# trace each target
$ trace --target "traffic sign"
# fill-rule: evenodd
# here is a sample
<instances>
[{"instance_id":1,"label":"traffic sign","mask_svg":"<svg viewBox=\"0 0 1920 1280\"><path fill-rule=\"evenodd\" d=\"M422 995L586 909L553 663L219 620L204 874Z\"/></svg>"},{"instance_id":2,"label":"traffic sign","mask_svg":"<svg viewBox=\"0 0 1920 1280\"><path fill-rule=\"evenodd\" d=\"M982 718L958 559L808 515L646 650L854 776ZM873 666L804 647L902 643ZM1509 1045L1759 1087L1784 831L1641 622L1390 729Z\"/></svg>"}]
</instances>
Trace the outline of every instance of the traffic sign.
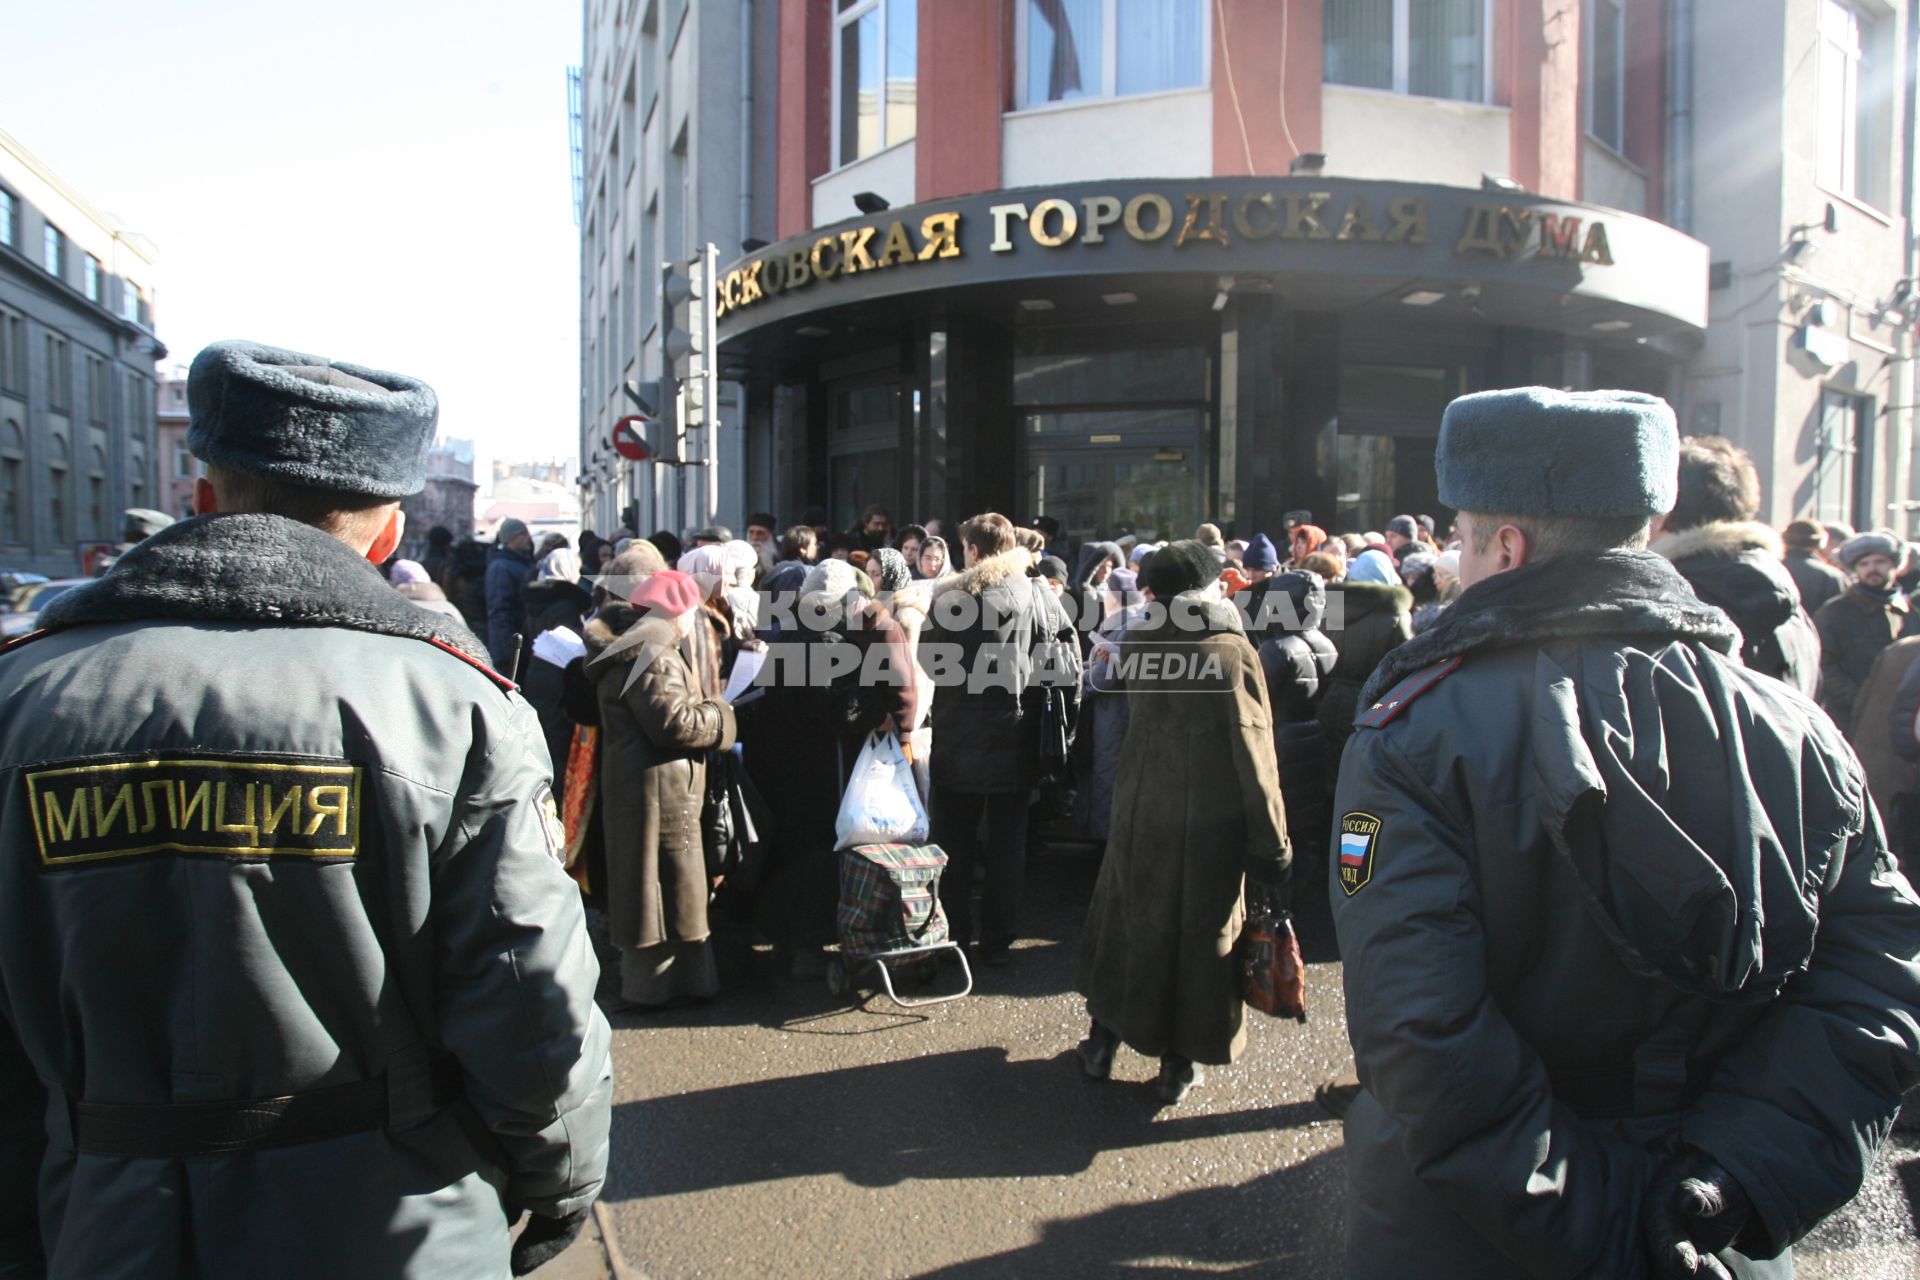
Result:
<instances>
[{"instance_id":1,"label":"traffic sign","mask_svg":"<svg viewBox=\"0 0 1920 1280\"><path fill-rule=\"evenodd\" d=\"M645 438L645 428L653 422L649 416L636 414L623 417L616 422L613 429L611 442L613 447L622 457L635 461L648 461L652 455L652 450Z\"/></svg>"}]
</instances>

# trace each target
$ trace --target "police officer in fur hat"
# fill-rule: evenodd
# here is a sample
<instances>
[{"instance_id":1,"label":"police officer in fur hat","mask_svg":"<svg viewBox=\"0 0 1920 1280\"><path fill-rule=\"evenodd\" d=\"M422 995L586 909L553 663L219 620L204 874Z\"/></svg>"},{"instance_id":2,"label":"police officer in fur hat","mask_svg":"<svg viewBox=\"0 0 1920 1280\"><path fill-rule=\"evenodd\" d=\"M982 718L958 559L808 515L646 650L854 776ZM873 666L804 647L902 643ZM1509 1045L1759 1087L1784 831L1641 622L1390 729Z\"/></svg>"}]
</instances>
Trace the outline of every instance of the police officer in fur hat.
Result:
<instances>
[{"instance_id":1,"label":"police officer in fur hat","mask_svg":"<svg viewBox=\"0 0 1920 1280\"><path fill-rule=\"evenodd\" d=\"M190 447L207 465L191 518L155 532L102 577L40 614L42 630L0 649L0 1127L0 1272L67 1276L503 1277L535 1268L577 1236L605 1175L610 1111L609 1028L591 1001L598 973L576 888L565 873L539 721L463 626L409 604L375 570L403 536L399 498L421 490L438 411L432 389L412 378L253 344L225 341L200 352L189 373Z\"/></svg>"},{"instance_id":2,"label":"police officer in fur hat","mask_svg":"<svg viewBox=\"0 0 1920 1280\"><path fill-rule=\"evenodd\" d=\"M1338 787L1330 888L1361 1090L1346 1113L1348 1276L1789 1276L1792 1244L1856 1194L1920 1060L1920 900L1892 863L1857 760L1829 718L1798 692L1739 664L1737 629L1646 546L1649 520L1675 503L1678 441L1671 409L1649 395L1525 389L1464 396L1445 411L1437 455L1440 500L1460 510L1462 596L1431 627L1388 657L1364 694Z\"/></svg>"}]
</instances>

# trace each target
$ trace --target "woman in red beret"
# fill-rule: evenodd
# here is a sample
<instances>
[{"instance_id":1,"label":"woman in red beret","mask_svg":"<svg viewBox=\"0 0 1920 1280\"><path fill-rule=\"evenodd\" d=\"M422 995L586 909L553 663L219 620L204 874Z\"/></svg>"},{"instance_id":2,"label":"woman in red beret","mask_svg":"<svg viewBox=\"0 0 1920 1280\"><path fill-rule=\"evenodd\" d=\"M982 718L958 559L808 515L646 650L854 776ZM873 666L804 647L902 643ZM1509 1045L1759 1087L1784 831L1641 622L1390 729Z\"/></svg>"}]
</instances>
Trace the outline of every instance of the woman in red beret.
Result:
<instances>
[{"instance_id":1,"label":"woman in red beret","mask_svg":"<svg viewBox=\"0 0 1920 1280\"><path fill-rule=\"evenodd\" d=\"M708 875L700 825L707 753L733 747L736 726L732 709L705 690L682 655L680 643L692 633L703 592L694 576L663 568L640 577L627 606L611 603L588 625L589 675L593 678L601 715L601 771L611 939L620 950L622 1009L652 1010L678 998L706 999L718 994L719 984L710 941L707 903L714 885Z\"/></svg>"}]
</instances>

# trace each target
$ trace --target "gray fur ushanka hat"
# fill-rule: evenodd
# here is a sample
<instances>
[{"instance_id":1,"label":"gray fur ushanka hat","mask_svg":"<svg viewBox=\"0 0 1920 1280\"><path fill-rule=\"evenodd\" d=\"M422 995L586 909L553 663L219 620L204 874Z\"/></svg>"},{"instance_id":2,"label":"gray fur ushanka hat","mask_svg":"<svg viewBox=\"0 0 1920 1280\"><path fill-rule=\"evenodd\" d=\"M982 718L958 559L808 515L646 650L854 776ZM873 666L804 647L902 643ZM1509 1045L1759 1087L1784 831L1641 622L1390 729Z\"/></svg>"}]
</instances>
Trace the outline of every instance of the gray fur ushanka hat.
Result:
<instances>
[{"instance_id":1,"label":"gray fur ushanka hat","mask_svg":"<svg viewBox=\"0 0 1920 1280\"><path fill-rule=\"evenodd\" d=\"M194 358L188 378L189 450L206 463L279 483L393 500L421 492L425 486L426 458L437 426L438 400L428 385L410 377L244 341L222 341L206 347Z\"/></svg>"},{"instance_id":2,"label":"gray fur ushanka hat","mask_svg":"<svg viewBox=\"0 0 1920 1280\"><path fill-rule=\"evenodd\" d=\"M1484 513L1554 517L1605 518L1660 515L1670 511L1676 502L1679 439L1673 410L1659 397L1628 391L1564 392L1542 386L1470 394L1452 401L1443 416L1436 457L1440 501L1453 508Z\"/></svg>"}]
</instances>

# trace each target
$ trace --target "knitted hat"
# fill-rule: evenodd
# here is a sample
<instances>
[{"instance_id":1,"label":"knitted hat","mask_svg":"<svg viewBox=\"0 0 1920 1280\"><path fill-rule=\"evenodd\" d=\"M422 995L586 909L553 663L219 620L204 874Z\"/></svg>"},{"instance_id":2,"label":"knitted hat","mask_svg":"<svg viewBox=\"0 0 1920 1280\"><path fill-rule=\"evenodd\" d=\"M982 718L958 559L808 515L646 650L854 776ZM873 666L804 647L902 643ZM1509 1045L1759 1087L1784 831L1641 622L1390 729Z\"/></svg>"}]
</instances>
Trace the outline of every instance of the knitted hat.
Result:
<instances>
[{"instance_id":1,"label":"knitted hat","mask_svg":"<svg viewBox=\"0 0 1920 1280\"><path fill-rule=\"evenodd\" d=\"M1399 572L1402 578L1411 578L1432 570L1438 560L1435 554L1423 551L1410 553L1401 559L1399 566Z\"/></svg>"},{"instance_id":2,"label":"knitted hat","mask_svg":"<svg viewBox=\"0 0 1920 1280\"><path fill-rule=\"evenodd\" d=\"M1869 555L1884 555L1898 564L1904 554L1904 545L1889 535L1878 531L1859 534L1843 543L1839 552L1840 563L1851 572L1859 560Z\"/></svg>"},{"instance_id":3,"label":"knitted hat","mask_svg":"<svg viewBox=\"0 0 1920 1280\"><path fill-rule=\"evenodd\" d=\"M422 565L414 561L402 559L393 561L388 569L389 581L396 586L411 584L421 584L431 582L430 576Z\"/></svg>"},{"instance_id":4,"label":"knitted hat","mask_svg":"<svg viewBox=\"0 0 1920 1280\"><path fill-rule=\"evenodd\" d=\"M1396 534L1411 540L1419 536L1420 528L1413 516L1404 514L1393 517L1386 526L1385 532L1389 534Z\"/></svg>"},{"instance_id":5,"label":"knitted hat","mask_svg":"<svg viewBox=\"0 0 1920 1280\"><path fill-rule=\"evenodd\" d=\"M1449 507L1482 513L1591 518L1650 516L1670 511L1676 502L1679 440L1673 410L1659 397L1628 391L1563 392L1542 386L1470 394L1454 400L1444 412L1436 455L1439 499Z\"/></svg>"},{"instance_id":6,"label":"knitted hat","mask_svg":"<svg viewBox=\"0 0 1920 1280\"><path fill-rule=\"evenodd\" d=\"M1245 568L1251 570L1272 570L1277 569L1279 562L1277 551L1270 539L1263 533L1256 533L1249 543L1242 557L1242 563Z\"/></svg>"},{"instance_id":7,"label":"knitted hat","mask_svg":"<svg viewBox=\"0 0 1920 1280\"><path fill-rule=\"evenodd\" d=\"M1214 524L1209 522L1199 525L1194 535L1194 540L1199 542L1206 546L1219 549L1225 545L1221 530Z\"/></svg>"},{"instance_id":8,"label":"knitted hat","mask_svg":"<svg viewBox=\"0 0 1920 1280\"><path fill-rule=\"evenodd\" d=\"M189 451L206 463L274 482L377 498L399 498L422 492L426 479L426 460L438 419L437 397L428 385L410 377L243 341L222 341L206 347L194 358L188 378Z\"/></svg>"},{"instance_id":9,"label":"knitted hat","mask_svg":"<svg viewBox=\"0 0 1920 1280\"><path fill-rule=\"evenodd\" d=\"M662 569L641 579L632 592L630 602L634 608L662 617L677 617L698 606L704 594L694 576L675 569Z\"/></svg>"},{"instance_id":10,"label":"knitted hat","mask_svg":"<svg viewBox=\"0 0 1920 1280\"><path fill-rule=\"evenodd\" d=\"M1220 553L1195 540L1178 540L1157 549L1141 571L1143 585L1159 600L1167 600L1179 594L1205 587L1218 579L1224 566Z\"/></svg>"},{"instance_id":11,"label":"knitted hat","mask_svg":"<svg viewBox=\"0 0 1920 1280\"><path fill-rule=\"evenodd\" d=\"M1825 528L1817 522L1809 519L1799 519L1787 525L1783 533L1783 543L1789 548L1804 550L1815 550L1824 545L1826 538Z\"/></svg>"},{"instance_id":12,"label":"knitted hat","mask_svg":"<svg viewBox=\"0 0 1920 1280\"><path fill-rule=\"evenodd\" d=\"M1065 561L1059 557L1049 555L1041 558L1037 566L1037 576L1064 583L1068 580L1069 571Z\"/></svg>"}]
</instances>

